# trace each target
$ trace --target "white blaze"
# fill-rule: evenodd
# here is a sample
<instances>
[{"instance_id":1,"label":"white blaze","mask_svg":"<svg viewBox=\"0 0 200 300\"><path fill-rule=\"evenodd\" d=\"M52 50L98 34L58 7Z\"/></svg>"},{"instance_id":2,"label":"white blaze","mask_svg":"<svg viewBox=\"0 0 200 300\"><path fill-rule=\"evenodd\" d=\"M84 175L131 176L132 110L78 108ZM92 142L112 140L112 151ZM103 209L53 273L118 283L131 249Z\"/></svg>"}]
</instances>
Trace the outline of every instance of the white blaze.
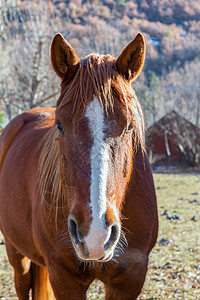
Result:
<instances>
[{"instance_id":1,"label":"white blaze","mask_svg":"<svg viewBox=\"0 0 200 300\"><path fill-rule=\"evenodd\" d=\"M93 143L91 151L91 175L90 196L90 200L93 220L92 221L90 230L88 235L85 239L90 253L90 256L103 255L103 253L100 253L97 247L103 247L104 244L109 233L105 229L105 219L104 217L106 212L107 202L106 190L107 188L108 164L109 160L109 146L104 140L104 112L99 100L95 97L93 101L90 102L86 109L85 113L85 117L87 117L89 122L89 127L92 134L93 139Z\"/></svg>"}]
</instances>

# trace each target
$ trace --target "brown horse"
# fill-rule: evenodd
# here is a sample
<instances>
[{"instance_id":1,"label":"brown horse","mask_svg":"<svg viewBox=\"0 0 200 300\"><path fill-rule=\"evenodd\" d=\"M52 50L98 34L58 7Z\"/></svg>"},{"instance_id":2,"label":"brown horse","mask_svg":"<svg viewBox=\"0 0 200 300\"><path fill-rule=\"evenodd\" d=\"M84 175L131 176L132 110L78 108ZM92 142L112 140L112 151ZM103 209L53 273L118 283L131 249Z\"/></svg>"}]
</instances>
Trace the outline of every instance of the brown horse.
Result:
<instances>
[{"instance_id":1,"label":"brown horse","mask_svg":"<svg viewBox=\"0 0 200 300\"><path fill-rule=\"evenodd\" d=\"M145 45L143 37L140 33L123 51L117 60L109 55L92 54L82 60L78 59L73 49L60 34L56 34L52 42L51 49L51 59L54 70L62 80L60 97L55 108L45 108L30 110L14 118L4 130L0 138L0 228L3 233L9 260L14 269L16 291L20 300L29 299L29 292L32 288L33 299L42 300L55 298L59 300L74 299L86 299L86 291L94 279L100 279L105 285L106 299L122 300L135 299L140 293L145 280L149 254L157 240L158 223L156 197L152 175L144 147L143 117L140 105L131 86L131 81L137 77L143 65L145 53Z\"/></svg>"}]
</instances>

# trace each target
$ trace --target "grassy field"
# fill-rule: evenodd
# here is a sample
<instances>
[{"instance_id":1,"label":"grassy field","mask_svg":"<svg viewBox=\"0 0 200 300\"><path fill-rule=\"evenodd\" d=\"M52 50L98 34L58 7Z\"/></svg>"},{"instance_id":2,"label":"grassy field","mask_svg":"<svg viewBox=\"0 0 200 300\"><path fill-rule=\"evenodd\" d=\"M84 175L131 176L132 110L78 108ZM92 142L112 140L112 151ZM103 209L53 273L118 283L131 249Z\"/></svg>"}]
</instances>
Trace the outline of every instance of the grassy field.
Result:
<instances>
[{"instance_id":1,"label":"grassy field","mask_svg":"<svg viewBox=\"0 0 200 300\"><path fill-rule=\"evenodd\" d=\"M193 299L200 299L200 175L183 174L179 175L156 174L154 175L158 199L160 226L158 241L151 255L150 259L149 270L143 291L139 298L140 300L149 299L182 299L186 300ZM0 245L0 299L17 299L13 284L13 272L7 261L5 251L4 245ZM103 285L98 282L94 282L88 292L88 300L104 299ZM4 240L0 234L0 242Z\"/></svg>"}]
</instances>

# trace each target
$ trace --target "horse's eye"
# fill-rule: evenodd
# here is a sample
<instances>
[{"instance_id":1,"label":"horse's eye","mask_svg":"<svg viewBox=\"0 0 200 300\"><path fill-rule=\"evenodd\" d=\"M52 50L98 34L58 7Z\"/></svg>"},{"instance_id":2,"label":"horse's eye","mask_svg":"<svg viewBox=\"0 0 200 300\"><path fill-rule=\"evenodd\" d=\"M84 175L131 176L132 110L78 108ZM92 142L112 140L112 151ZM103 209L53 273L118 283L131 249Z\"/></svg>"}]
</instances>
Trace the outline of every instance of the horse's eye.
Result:
<instances>
[{"instance_id":1,"label":"horse's eye","mask_svg":"<svg viewBox=\"0 0 200 300\"><path fill-rule=\"evenodd\" d=\"M134 125L132 121L128 126L125 131L127 133L132 131L134 127Z\"/></svg>"},{"instance_id":2,"label":"horse's eye","mask_svg":"<svg viewBox=\"0 0 200 300\"><path fill-rule=\"evenodd\" d=\"M55 123L59 132L63 134L65 133L65 131L60 121L56 121Z\"/></svg>"}]
</instances>

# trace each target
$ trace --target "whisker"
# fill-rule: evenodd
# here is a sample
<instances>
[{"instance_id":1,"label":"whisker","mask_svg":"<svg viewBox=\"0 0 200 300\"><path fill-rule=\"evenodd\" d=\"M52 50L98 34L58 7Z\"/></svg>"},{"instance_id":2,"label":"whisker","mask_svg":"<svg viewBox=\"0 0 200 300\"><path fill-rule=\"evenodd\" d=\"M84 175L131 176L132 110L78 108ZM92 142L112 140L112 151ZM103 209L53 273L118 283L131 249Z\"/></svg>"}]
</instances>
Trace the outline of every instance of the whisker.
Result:
<instances>
[{"instance_id":1,"label":"whisker","mask_svg":"<svg viewBox=\"0 0 200 300\"><path fill-rule=\"evenodd\" d=\"M111 261L115 263L119 264L118 260L116 258L112 258L112 260Z\"/></svg>"}]
</instances>

